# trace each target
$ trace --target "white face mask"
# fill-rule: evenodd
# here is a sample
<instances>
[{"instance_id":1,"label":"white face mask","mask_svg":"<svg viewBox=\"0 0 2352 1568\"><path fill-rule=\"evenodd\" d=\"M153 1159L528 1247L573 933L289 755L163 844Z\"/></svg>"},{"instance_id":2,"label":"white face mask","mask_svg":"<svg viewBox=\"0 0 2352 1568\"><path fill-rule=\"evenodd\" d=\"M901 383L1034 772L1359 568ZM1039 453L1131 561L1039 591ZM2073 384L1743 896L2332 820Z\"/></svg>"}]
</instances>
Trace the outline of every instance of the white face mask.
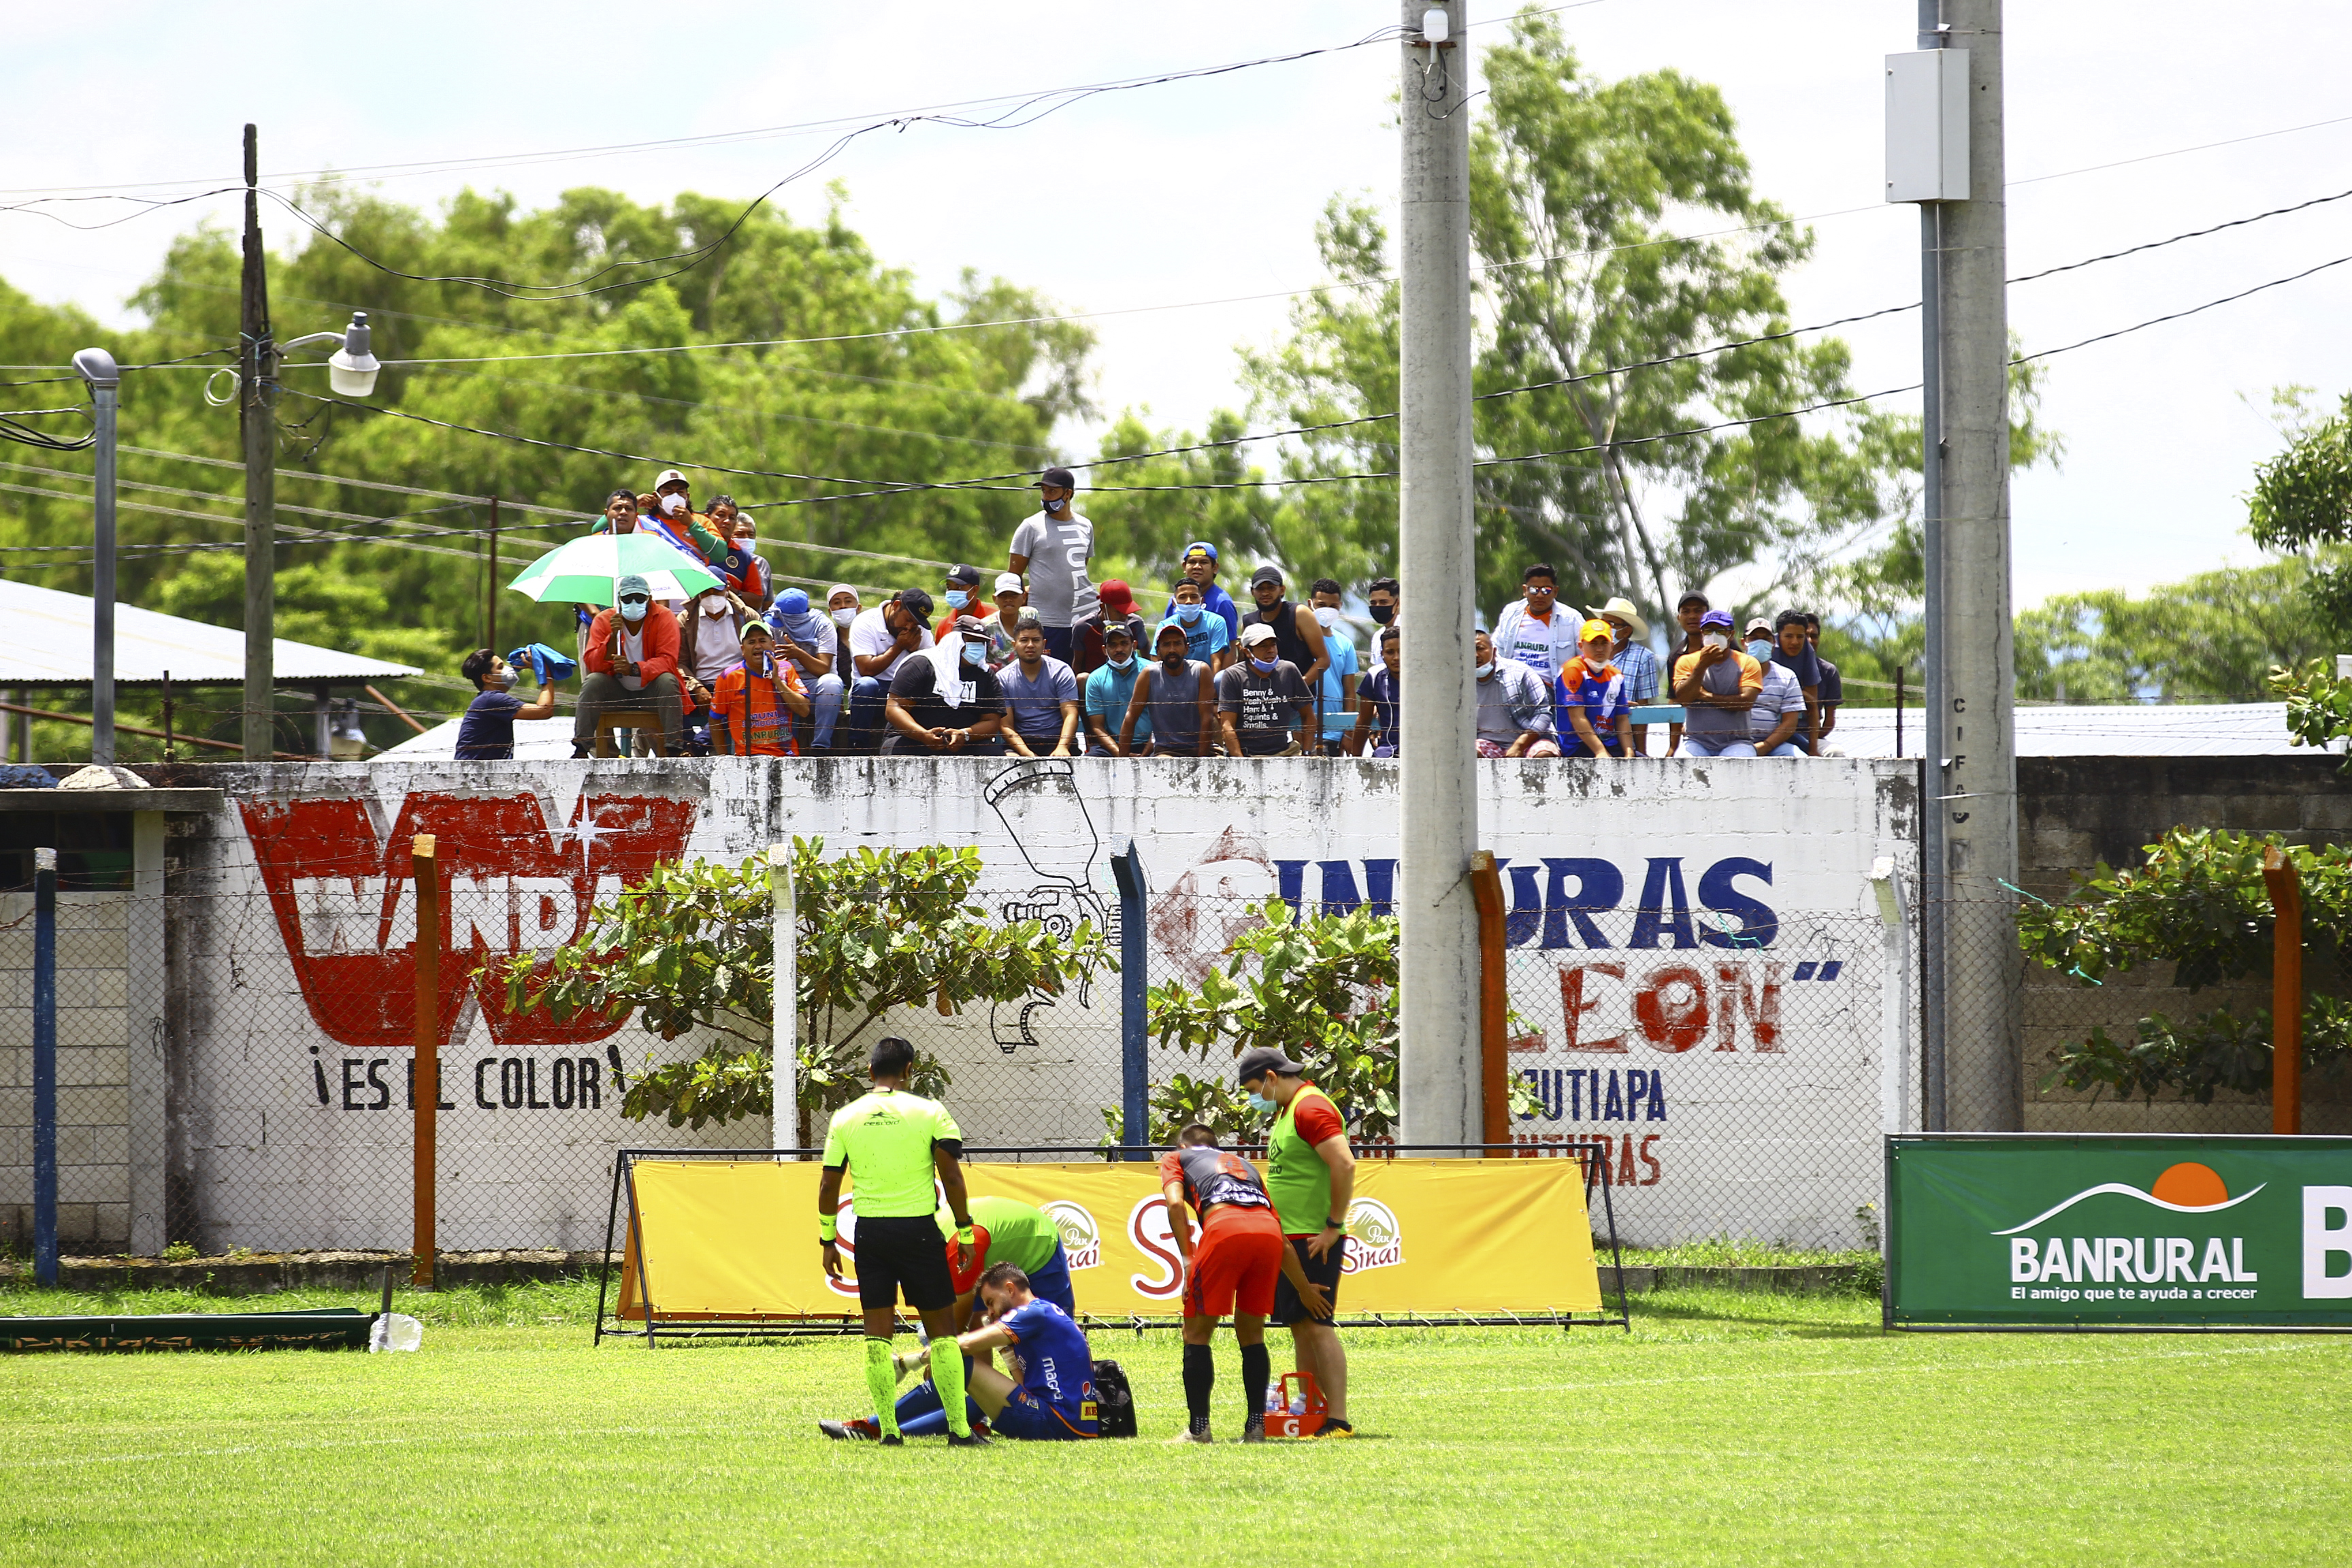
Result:
<instances>
[{"instance_id":1,"label":"white face mask","mask_svg":"<svg viewBox=\"0 0 2352 1568\"><path fill-rule=\"evenodd\" d=\"M1340 616L1340 611L1335 606L1325 606L1315 609L1315 616L1322 629L1328 633L1335 630Z\"/></svg>"},{"instance_id":2,"label":"white face mask","mask_svg":"<svg viewBox=\"0 0 2352 1568\"><path fill-rule=\"evenodd\" d=\"M1720 631L1709 631L1703 636L1703 643L1705 647L1716 648L1727 648L1729 645L1729 637Z\"/></svg>"},{"instance_id":3,"label":"white face mask","mask_svg":"<svg viewBox=\"0 0 2352 1568\"><path fill-rule=\"evenodd\" d=\"M831 610L831 618L838 626L848 627L854 621L858 612L854 606L847 606Z\"/></svg>"},{"instance_id":4,"label":"white face mask","mask_svg":"<svg viewBox=\"0 0 2352 1568\"><path fill-rule=\"evenodd\" d=\"M730 612L730 606L725 597L709 596L702 599L702 610L706 616L716 618L725 616Z\"/></svg>"},{"instance_id":5,"label":"white face mask","mask_svg":"<svg viewBox=\"0 0 2352 1568\"><path fill-rule=\"evenodd\" d=\"M501 668L485 677L485 683L488 688L504 690L510 688L514 685L516 678L514 670L508 668Z\"/></svg>"},{"instance_id":6,"label":"white face mask","mask_svg":"<svg viewBox=\"0 0 2352 1568\"><path fill-rule=\"evenodd\" d=\"M621 617L626 622L633 625L644 620L646 616L649 606L642 602L620 605Z\"/></svg>"},{"instance_id":7,"label":"white face mask","mask_svg":"<svg viewBox=\"0 0 2352 1568\"><path fill-rule=\"evenodd\" d=\"M1477 679L1482 681L1492 678L1496 667L1492 661L1475 666L1475 673Z\"/></svg>"},{"instance_id":8,"label":"white face mask","mask_svg":"<svg viewBox=\"0 0 2352 1568\"><path fill-rule=\"evenodd\" d=\"M686 497L676 493L668 493L661 497L661 506L664 512L675 516L686 511L688 504Z\"/></svg>"}]
</instances>

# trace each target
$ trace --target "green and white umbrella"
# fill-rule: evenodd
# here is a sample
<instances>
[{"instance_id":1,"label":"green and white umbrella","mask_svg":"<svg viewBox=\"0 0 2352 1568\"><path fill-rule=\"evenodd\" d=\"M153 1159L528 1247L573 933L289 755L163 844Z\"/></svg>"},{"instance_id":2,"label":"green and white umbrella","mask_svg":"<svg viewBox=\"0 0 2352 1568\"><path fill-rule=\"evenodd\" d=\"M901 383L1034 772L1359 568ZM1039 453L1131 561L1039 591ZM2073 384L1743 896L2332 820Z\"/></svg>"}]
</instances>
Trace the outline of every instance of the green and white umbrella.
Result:
<instances>
[{"instance_id":1,"label":"green and white umbrella","mask_svg":"<svg viewBox=\"0 0 2352 1568\"><path fill-rule=\"evenodd\" d=\"M704 564L659 536L636 531L626 535L593 534L572 540L540 557L513 579L509 587L536 601L612 605L615 579L631 574L644 576L656 601L690 600L722 581Z\"/></svg>"}]
</instances>

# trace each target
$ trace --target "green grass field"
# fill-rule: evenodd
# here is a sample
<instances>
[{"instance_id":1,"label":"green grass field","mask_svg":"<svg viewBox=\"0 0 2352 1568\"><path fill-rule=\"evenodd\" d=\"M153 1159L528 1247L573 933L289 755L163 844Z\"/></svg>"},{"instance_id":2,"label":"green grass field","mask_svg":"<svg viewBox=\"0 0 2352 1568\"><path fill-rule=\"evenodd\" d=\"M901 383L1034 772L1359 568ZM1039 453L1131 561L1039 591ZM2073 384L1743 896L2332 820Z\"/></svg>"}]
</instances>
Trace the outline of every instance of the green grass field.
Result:
<instances>
[{"instance_id":1,"label":"green grass field","mask_svg":"<svg viewBox=\"0 0 2352 1568\"><path fill-rule=\"evenodd\" d=\"M1145 1423L1140 1441L951 1453L937 1441L894 1451L822 1440L813 1422L853 1409L859 1368L851 1342L590 1348L593 1285L402 1299L428 1325L423 1352L13 1357L0 1363L0 1561L32 1563L891 1563L991 1556L1023 1564L1570 1563L2342 1563L2352 1518L2352 1344L2312 1337L1884 1336L1874 1299L1675 1292L1637 1300L1634 1331L1362 1331L1351 1334L1356 1441L1171 1448L1182 1409L1173 1335L1097 1334L1095 1348L1129 1367ZM0 1312L205 1310L264 1305L173 1296L75 1297L0 1290ZM1220 1341L1220 1431L1234 1435L1238 1371ZM366 1304L357 1296L310 1295L269 1305Z\"/></svg>"}]
</instances>

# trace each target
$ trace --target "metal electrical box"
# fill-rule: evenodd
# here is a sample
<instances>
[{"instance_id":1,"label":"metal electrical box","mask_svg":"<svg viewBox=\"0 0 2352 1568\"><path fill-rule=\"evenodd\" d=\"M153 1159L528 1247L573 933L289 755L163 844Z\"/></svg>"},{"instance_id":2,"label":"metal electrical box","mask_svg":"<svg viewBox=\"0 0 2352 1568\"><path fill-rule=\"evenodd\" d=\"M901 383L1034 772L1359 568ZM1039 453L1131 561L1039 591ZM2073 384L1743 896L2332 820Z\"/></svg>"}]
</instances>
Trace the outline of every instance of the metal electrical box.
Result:
<instances>
[{"instance_id":1,"label":"metal electrical box","mask_svg":"<svg viewBox=\"0 0 2352 1568\"><path fill-rule=\"evenodd\" d=\"M1885 202L1965 201L1970 198L1969 125L1969 50L1939 48L1885 56Z\"/></svg>"}]
</instances>

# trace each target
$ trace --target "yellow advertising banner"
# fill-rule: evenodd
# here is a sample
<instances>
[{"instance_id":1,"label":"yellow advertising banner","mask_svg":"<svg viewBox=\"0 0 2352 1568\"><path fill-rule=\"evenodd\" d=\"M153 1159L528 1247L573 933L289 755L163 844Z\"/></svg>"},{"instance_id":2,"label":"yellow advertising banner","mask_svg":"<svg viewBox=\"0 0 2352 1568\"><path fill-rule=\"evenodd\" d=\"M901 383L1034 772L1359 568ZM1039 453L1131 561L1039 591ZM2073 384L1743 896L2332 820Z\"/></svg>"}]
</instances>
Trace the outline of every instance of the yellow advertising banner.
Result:
<instances>
[{"instance_id":1,"label":"yellow advertising banner","mask_svg":"<svg viewBox=\"0 0 2352 1568\"><path fill-rule=\"evenodd\" d=\"M1490 1160L1362 1160L1349 1212L1347 1271L1339 1293L1341 1313L1539 1313L1599 1310L1601 1299L1580 1162L1565 1159ZM657 1321L835 1317L856 1313L854 1190L841 1215L841 1248L849 1276L837 1282L825 1278L814 1232L818 1165L800 1162L650 1159L630 1163L634 1223L625 1247L620 1317L643 1320L637 1277L641 1244L646 1289ZM1091 1163L1061 1164L980 1163L965 1166L971 1192L1028 1202L1057 1220L1080 1312L1107 1317L1177 1315L1181 1277L1154 1164Z\"/></svg>"}]
</instances>

